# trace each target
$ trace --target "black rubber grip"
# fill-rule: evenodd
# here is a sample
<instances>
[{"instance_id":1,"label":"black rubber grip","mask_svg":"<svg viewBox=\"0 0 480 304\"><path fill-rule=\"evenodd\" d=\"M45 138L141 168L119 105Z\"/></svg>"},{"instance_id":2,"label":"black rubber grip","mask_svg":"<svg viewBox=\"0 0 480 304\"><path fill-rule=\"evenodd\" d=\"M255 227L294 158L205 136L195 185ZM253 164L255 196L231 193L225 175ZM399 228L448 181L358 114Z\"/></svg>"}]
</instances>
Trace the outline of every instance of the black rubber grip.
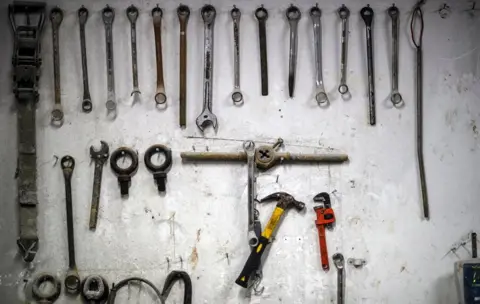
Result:
<instances>
[{"instance_id":1,"label":"black rubber grip","mask_svg":"<svg viewBox=\"0 0 480 304\"><path fill-rule=\"evenodd\" d=\"M268 239L262 236L259 239L259 244L252 250L250 255L241 273L235 282L237 284L242 287L247 288L251 277L254 273L256 271L260 268L262 256L266 248L269 243Z\"/></svg>"}]
</instances>

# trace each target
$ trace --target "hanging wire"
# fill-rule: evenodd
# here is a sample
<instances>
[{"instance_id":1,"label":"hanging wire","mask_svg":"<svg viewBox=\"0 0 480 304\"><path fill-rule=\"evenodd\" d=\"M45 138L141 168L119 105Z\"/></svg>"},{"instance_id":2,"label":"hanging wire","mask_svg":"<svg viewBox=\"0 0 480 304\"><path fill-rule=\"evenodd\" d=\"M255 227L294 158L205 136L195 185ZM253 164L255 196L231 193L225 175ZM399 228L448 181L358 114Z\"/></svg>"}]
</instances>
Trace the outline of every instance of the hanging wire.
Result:
<instances>
[{"instance_id":1,"label":"hanging wire","mask_svg":"<svg viewBox=\"0 0 480 304\"><path fill-rule=\"evenodd\" d=\"M423 0L419 0L421 1L418 1L413 10L412 17L410 25L411 33L411 37L414 44L417 49L422 47L423 36L424 28L424 23L422 7L425 3L427 1ZM415 34L415 28L417 20L420 22L420 31L418 36L418 40L416 39Z\"/></svg>"}]
</instances>

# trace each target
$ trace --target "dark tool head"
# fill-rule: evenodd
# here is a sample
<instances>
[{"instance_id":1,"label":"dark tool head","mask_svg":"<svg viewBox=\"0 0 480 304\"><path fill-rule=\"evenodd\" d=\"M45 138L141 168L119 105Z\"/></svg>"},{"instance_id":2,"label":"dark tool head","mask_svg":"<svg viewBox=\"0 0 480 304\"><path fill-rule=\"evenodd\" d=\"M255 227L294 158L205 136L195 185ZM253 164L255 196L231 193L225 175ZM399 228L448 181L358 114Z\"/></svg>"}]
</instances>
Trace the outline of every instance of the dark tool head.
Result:
<instances>
[{"instance_id":1,"label":"dark tool head","mask_svg":"<svg viewBox=\"0 0 480 304\"><path fill-rule=\"evenodd\" d=\"M350 12L348 8L344 5L342 5L338 10L338 14L341 19L348 19L350 15Z\"/></svg>"},{"instance_id":2,"label":"dark tool head","mask_svg":"<svg viewBox=\"0 0 480 304\"><path fill-rule=\"evenodd\" d=\"M60 162L62 171L65 178L66 179L70 179L73 173L73 172L75 165L75 161L73 157L69 155L63 156Z\"/></svg>"},{"instance_id":3,"label":"dark tool head","mask_svg":"<svg viewBox=\"0 0 480 304\"><path fill-rule=\"evenodd\" d=\"M131 5L126 9L126 13L127 17L131 23L135 23L138 17L139 13L138 9L133 5Z\"/></svg>"},{"instance_id":4,"label":"dark tool head","mask_svg":"<svg viewBox=\"0 0 480 304\"><path fill-rule=\"evenodd\" d=\"M108 297L109 291L109 287L105 279L100 276L96 275L91 275L86 277L82 283L81 293L84 299L87 303L94 303L96 304L105 303Z\"/></svg>"},{"instance_id":5,"label":"dark tool head","mask_svg":"<svg viewBox=\"0 0 480 304\"><path fill-rule=\"evenodd\" d=\"M71 295L77 295L81 290L81 281L79 277L77 272L74 270L69 270L64 280L65 291Z\"/></svg>"},{"instance_id":6,"label":"dark tool head","mask_svg":"<svg viewBox=\"0 0 480 304\"><path fill-rule=\"evenodd\" d=\"M291 6L287 8L286 12L286 16L289 22L290 21L296 21L300 20L301 16L301 11L296 6L290 5Z\"/></svg>"},{"instance_id":7,"label":"dark tool head","mask_svg":"<svg viewBox=\"0 0 480 304\"><path fill-rule=\"evenodd\" d=\"M205 23L213 23L215 19L216 15L216 11L214 7L211 5L206 5L202 7L201 11L201 15L204 22Z\"/></svg>"},{"instance_id":8,"label":"dark tool head","mask_svg":"<svg viewBox=\"0 0 480 304\"><path fill-rule=\"evenodd\" d=\"M167 189L165 185L166 181L167 173L171 166L172 162L172 155L171 150L167 147L163 145L153 145L145 151L144 160L145 164L147 168L154 176L154 180L156 181L157 185L159 191L163 192ZM164 156L164 160L162 164L157 165L152 162L152 157L156 154L161 154Z\"/></svg>"},{"instance_id":9,"label":"dark tool head","mask_svg":"<svg viewBox=\"0 0 480 304\"><path fill-rule=\"evenodd\" d=\"M320 8L319 8L318 5L314 6L310 9L309 13L311 18L313 19L314 18L320 18L322 14L322 12Z\"/></svg>"},{"instance_id":10,"label":"dark tool head","mask_svg":"<svg viewBox=\"0 0 480 304\"><path fill-rule=\"evenodd\" d=\"M278 162L282 160L275 157L276 151L282 144L283 146L283 139L279 138L276 143L272 146L261 146L256 149L255 154L255 162L258 168L262 170L267 170L273 167Z\"/></svg>"},{"instance_id":11,"label":"dark tool head","mask_svg":"<svg viewBox=\"0 0 480 304\"><path fill-rule=\"evenodd\" d=\"M325 192L324 192L317 194L313 199L313 200L315 203L319 203L323 204L325 208L331 208L331 202L329 194Z\"/></svg>"},{"instance_id":12,"label":"dark tool head","mask_svg":"<svg viewBox=\"0 0 480 304\"><path fill-rule=\"evenodd\" d=\"M371 27L374 15L374 12L372 8L368 5L367 6L361 9L360 13L367 27Z\"/></svg>"},{"instance_id":13,"label":"dark tool head","mask_svg":"<svg viewBox=\"0 0 480 304\"><path fill-rule=\"evenodd\" d=\"M95 149L96 148L92 145L90 148L90 157L95 160L97 161L100 160L106 161L108 159L109 155L109 148L108 144L104 141L99 141L101 142L101 146L99 150Z\"/></svg>"},{"instance_id":14,"label":"dark tool head","mask_svg":"<svg viewBox=\"0 0 480 304\"><path fill-rule=\"evenodd\" d=\"M86 6L81 6L81 7L77 12L80 24L85 24L88 18L89 12L87 8L84 7Z\"/></svg>"},{"instance_id":15,"label":"dark tool head","mask_svg":"<svg viewBox=\"0 0 480 304\"><path fill-rule=\"evenodd\" d=\"M232 10L230 12L231 16L234 21L239 21L241 16L241 12L240 9L239 9L234 5Z\"/></svg>"},{"instance_id":16,"label":"dark tool head","mask_svg":"<svg viewBox=\"0 0 480 304\"><path fill-rule=\"evenodd\" d=\"M330 230L332 229L335 221L335 216L333 210L331 207L331 202L329 194L325 192L323 192L316 195L313 199L314 203L322 204L313 208L316 213L317 219L316 223L321 225L325 225L326 228Z\"/></svg>"},{"instance_id":17,"label":"dark tool head","mask_svg":"<svg viewBox=\"0 0 480 304\"><path fill-rule=\"evenodd\" d=\"M114 11L109 5L105 5L107 6L102 10L102 17L104 24L106 24L110 25L113 23L115 15Z\"/></svg>"},{"instance_id":18,"label":"dark tool head","mask_svg":"<svg viewBox=\"0 0 480 304\"><path fill-rule=\"evenodd\" d=\"M285 210L289 209L293 207L299 211L301 211L305 208L305 204L302 202L295 200L295 198L291 195L285 192L276 192L265 197L259 201L261 203L274 200L278 201L277 206L277 207L281 208Z\"/></svg>"},{"instance_id":19,"label":"dark tool head","mask_svg":"<svg viewBox=\"0 0 480 304\"><path fill-rule=\"evenodd\" d=\"M34 299L40 303L54 303L58 298L60 294L61 290L61 282L54 276L50 274L40 274L34 279L32 286L32 294ZM50 284L49 288L45 288L44 284Z\"/></svg>"},{"instance_id":20,"label":"dark tool head","mask_svg":"<svg viewBox=\"0 0 480 304\"><path fill-rule=\"evenodd\" d=\"M184 5L181 4L177 9L177 14L180 20L188 20L190 14L190 10L188 6Z\"/></svg>"},{"instance_id":21,"label":"dark tool head","mask_svg":"<svg viewBox=\"0 0 480 304\"><path fill-rule=\"evenodd\" d=\"M344 268L344 258L342 254L340 253L335 253L332 257L334 263L337 269L339 269L339 270Z\"/></svg>"},{"instance_id":22,"label":"dark tool head","mask_svg":"<svg viewBox=\"0 0 480 304\"><path fill-rule=\"evenodd\" d=\"M388 15L393 19L398 19L399 14L399 10L395 5L394 3L387 11Z\"/></svg>"},{"instance_id":23,"label":"dark tool head","mask_svg":"<svg viewBox=\"0 0 480 304\"><path fill-rule=\"evenodd\" d=\"M262 6L256 9L255 13L255 17L256 17L258 21L266 21L268 18L268 11Z\"/></svg>"},{"instance_id":24,"label":"dark tool head","mask_svg":"<svg viewBox=\"0 0 480 304\"><path fill-rule=\"evenodd\" d=\"M130 185L131 178L136 172L138 168L138 156L136 152L129 148L125 147L120 147L112 153L110 160L110 165L113 172L117 175L120 186L121 191L121 195L124 196L128 195L128 189ZM130 158L131 162L129 166L125 168L120 167L118 164L118 160L123 157Z\"/></svg>"}]
</instances>

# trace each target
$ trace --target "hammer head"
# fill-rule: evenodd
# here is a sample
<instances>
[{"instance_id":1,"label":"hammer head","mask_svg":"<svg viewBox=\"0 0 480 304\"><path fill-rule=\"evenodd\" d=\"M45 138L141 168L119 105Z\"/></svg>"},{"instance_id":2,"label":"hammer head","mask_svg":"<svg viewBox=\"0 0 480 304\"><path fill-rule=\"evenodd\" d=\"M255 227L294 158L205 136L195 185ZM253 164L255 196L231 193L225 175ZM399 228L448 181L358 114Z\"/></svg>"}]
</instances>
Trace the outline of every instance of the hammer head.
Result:
<instances>
[{"instance_id":1,"label":"hammer head","mask_svg":"<svg viewBox=\"0 0 480 304\"><path fill-rule=\"evenodd\" d=\"M264 202L273 200L278 201L276 206L285 210L289 209L293 207L299 211L301 211L305 208L305 204L302 202L298 201L291 195L285 192L278 192L271 194L260 200L261 203Z\"/></svg>"}]
</instances>

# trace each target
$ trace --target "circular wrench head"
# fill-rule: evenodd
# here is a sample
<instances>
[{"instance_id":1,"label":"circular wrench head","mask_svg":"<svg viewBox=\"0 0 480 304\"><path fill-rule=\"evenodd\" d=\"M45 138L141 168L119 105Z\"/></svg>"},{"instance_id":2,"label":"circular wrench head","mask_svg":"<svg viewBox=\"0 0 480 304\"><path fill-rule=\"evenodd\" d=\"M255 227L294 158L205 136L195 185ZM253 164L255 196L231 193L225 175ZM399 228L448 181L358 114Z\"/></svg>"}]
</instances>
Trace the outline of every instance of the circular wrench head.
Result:
<instances>
[{"instance_id":1,"label":"circular wrench head","mask_svg":"<svg viewBox=\"0 0 480 304\"><path fill-rule=\"evenodd\" d=\"M332 257L334 263L337 269L343 269L344 267L344 258L342 254L340 253L335 253Z\"/></svg>"},{"instance_id":2,"label":"circular wrench head","mask_svg":"<svg viewBox=\"0 0 480 304\"><path fill-rule=\"evenodd\" d=\"M347 85L345 84L341 84L338 88L339 93L343 95L348 93L349 91L349 89Z\"/></svg>"},{"instance_id":3,"label":"circular wrench head","mask_svg":"<svg viewBox=\"0 0 480 304\"><path fill-rule=\"evenodd\" d=\"M250 140L246 140L248 141L243 142L243 147L246 152L249 151L254 151L255 149L255 143L252 141Z\"/></svg>"},{"instance_id":4,"label":"circular wrench head","mask_svg":"<svg viewBox=\"0 0 480 304\"><path fill-rule=\"evenodd\" d=\"M90 113L92 111L93 107L93 105L90 99L86 99L82 101L82 111L86 113Z\"/></svg>"},{"instance_id":5,"label":"circular wrench head","mask_svg":"<svg viewBox=\"0 0 480 304\"><path fill-rule=\"evenodd\" d=\"M373 9L368 5L367 6L361 9L360 13L362 18L367 26L371 26L373 21L374 13Z\"/></svg>"},{"instance_id":6,"label":"circular wrench head","mask_svg":"<svg viewBox=\"0 0 480 304\"><path fill-rule=\"evenodd\" d=\"M298 7L291 5L291 6L287 8L286 12L286 16L289 21L298 21L301 17L301 13Z\"/></svg>"},{"instance_id":7,"label":"circular wrench head","mask_svg":"<svg viewBox=\"0 0 480 304\"><path fill-rule=\"evenodd\" d=\"M167 99L166 95L165 94L160 92L161 93L157 93L154 98L156 103L157 103L157 105L163 104L166 103Z\"/></svg>"},{"instance_id":8,"label":"circular wrench head","mask_svg":"<svg viewBox=\"0 0 480 304\"><path fill-rule=\"evenodd\" d=\"M190 14L190 10L188 6L184 5L180 5L177 9L177 14L180 19L188 19L188 18Z\"/></svg>"},{"instance_id":9,"label":"circular wrench head","mask_svg":"<svg viewBox=\"0 0 480 304\"><path fill-rule=\"evenodd\" d=\"M57 108L53 110L52 110L51 114L51 118L52 122L61 122L63 120L64 116L64 114L62 110L58 108Z\"/></svg>"},{"instance_id":10,"label":"circular wrench head","mask_svg":"<svg viewBox=\"0 0 480 304\"><path fill-rule=\"evenodd\" d=\"M216 12L215 8L211 5L204 5L201 10L201 14L202 18L205 23L210 23L214 21L216 16Z\"/></svg>"},{"instance_id":11,"label":"circular wrench head","mask_svg":"<svg viewBox=\"0 0 480 304\"><path fill-rule=\"evenodd\" d=\"M393 19L394 19L398 18L399 14L399 9L393 4L387 11L389 16Z\"/></svg>"},{"instance_id":12,"label":"circular wrench head","mask_svg":"<svg viewBox=\"0 0 480 304\"><path fill-rule=\"evenodd\" d=\"M109 155L109 148L108 144L104 141L100 141L101 145L100 149L97 150L93 145L90 148L90 157L94 159L108 159Z\"/></svg>"},{"instance_id":13,"label":"circular wrench head","mask_svg":"<svg viewBox=\"0 0 480 304\"><path fill-rule=\"evenodd\" d=\"M163 11L158 5L152 9L151 13L153 18L159 18L157 17L162 18L163 16Z\"/></svg>"},{"instance_id":14,"label":"circular wrench head","mask_svg":"<svg viewBox=\"0 0 480 304\"><path fill-rule=\"evenodd\" d=\"M400 93L396 92L393 92L395 93L392 93L391 97L391 101L393 104L397 106L398 105L403 101L403 99Z\"/></svg>"},{"instance_id":15,"label":"circular wrench head","mask_svg":"<svg viewBox=\"0 0 480 304\"><path fill-rule=\"evenodd\" d=\"M63 12L59 7L55 7L51 9L50 14L50 18L51 22L55 24L55 25L59 25L63 20Z\"/></svg>"},{"instance_id":16,"label":"circular wrench head","mask_svg":"<svg viewBox=\"0 0 480 304\"><path fill-rule=\"evenodd\" d=\"M262 5L261 7L257 8L255 12L255 17L256 17L258 21L264 21L268 19L268 12Z\"/></svg>"},{"instance_id":17,"label":"circular wrench head","mask_svg":"<svg viewBox=\"0 0 480 304\"><path fill-rule=\"evenodd\" d=\"M157 144L159 145L154 145L148 148L145 153L144 158L144 162L148 170L153 173L156 172L164 172L168 170L171 166L172 162L172 155L171 150L167 147L163 145ZM157 154L163 154L164 158L164 162L158 165L152 162L152 157Z\"/></svg>"},{"instance_id":18,"label":"circular wrench head","mask_svg":"<svg viewBox=\"0 0 480 304\"><path fill-rule=\"evenodd\" d=\"M231 96L232 98L233 103L235 104L239 104L243 102L243 96L241 92L235 91L237 92L233 92Z\"/></svg>"},{"instance_id":19,"label":"circular wrench head","mask_svg":"<svg viewBox=\"0 0 480 304\"><path fill-rule=\"evenodd\" d=\"M113 152L110 158L110 165L112 170L118 175L132 176L136 171L138 167L138 156L136 152L129 148L125 147L120 147ZM123 168L119 166L118 161L121 157L127 157L131 159L131 164L127 168Z\"/></svg>"},{"instance_id":20,"label":"circular wrench head","mask_svg":"<svg viewBox=\"0 0 480 304\"><path fill-rule=\"evenodd\" d=\"M61 282L57 278L52 275L48 274L41 274L33 280L32 289L32 293L34 298L39 301L46 301L47 303L51 303L55 302L58 298L60 294L61 290ZM53 288L42 288L40 287L45 284L51 284Z\"/></svg>"},{"instance_id":21,"label":"circular wrench head","mask_svg":"<svg viewBox=\"0 0 480 304\"><path fill-rule=\"evenodd\" d=\"M318 104L323 105L327 104L329 102L327 94L324 92L318 92L315 97L316 100Z\"/></svg>"},{"instance_id":22,"label":"circular wrench head","mask_svg":"<svg viewBox=\"0 0 480 304\"><path fill-rule=\"evenodd\" d=\"M338 14L341 19L345 19L349 18L350 14L350 10L344 5L341 5L343 6L338 9Z\"/></svg>"},{"instance_id":23,"label":"circular wrench head","mask_svg":"<svg viewBox=\"0 0 480 304\"><path fill-rule=\"evenodd\" d=\"M62 157L61 162L61 166L62 170L68 169L73 170L75 166L75 161L73 157L69 155L65 155L67 156Z\"/></svg>"},{"instance_id":24,"label":"circular wrench head","mask_svg":"<svg viewBox=\"0 0 480 304\"><path fill-rule=\"evenodd\" d=\"M73 274L68 274L65 278L64 283L66 290L68 293L74 295L79 293L81 289L81 283L80 279L78 275L71 273Z\"/></svg>"},{"instance_id":25,"label":"circular wrench head","mask_svg":"<svg viewBox=\"0 0 480 304\"><path fill-rule=\"evenodd\" d=\"M233 6L233 8L230 12L231 16L234 21L239 21L241 16L241 12L240 9L239 9L235 6Z\"/></svg>"},{"instance_id":26,"label":"circular wrench head","mask_svg":"<svg viewBox=\"0 0 480 304\"><path fill-rule=\"evenodd\" d=\"M116 106L117 106L115 101L113 100L107 100L107 103L106 101L105 105L108 111L114 111L116 110Z\"/></svg>"},{"instance_id":27,"label":"circular wrench head","mask_svg":"<svg viewBox=\"0 0 480 304\"><path fill-rule=\"evenodd\" d=\"M85 23L87 20L89 15L89 11L83 5L77 12L80 24L81 23Z\"/></svg>"},{"instance_id":28,"label":"circular wrench head","mask_svg":"<svg viewBox=\"0 0 480 304\"><path fill-rule=\"evenodd\" d=\"M109 292L109 288L107 283L105 279L100 276L96 275L90 275L83 280L82 287L82 295L87 302L91 301L95 303L103 303L102 300L107 300Z\"/></svg>"},{"instance_id":29,"label":"circular wrench head","mask_svg":"<svg viewBox=\"0 0 480 304\"><path fill-rule=\"evenodd\" d=\"M102 11L102 17L104 24L112 24L115 16L114 11L111 7L107 5Z\"/></svg>"},{"instance_id":30,"label":"circular wrench head","mask_svg":"<svg viewBox=\"0 0 480 304\"><path fill-rule=\"evenodd\" d=\"M137 8L133 5L131 5L126 9L126 13L127 17L131 23L135 23L138 17L139 12Z\"/></svg>"},{"instance_id":31,"label":"circular wrench head","mask_svg":"<svg viewBox=\"0 0 480 304\"><path fill-rule=\"evenodd\" d=\"M309 13L312 18L320 18L322 14L322 13L321 9L317 6L313 6L310 10Z\"/></svg>"}]
</instances>

